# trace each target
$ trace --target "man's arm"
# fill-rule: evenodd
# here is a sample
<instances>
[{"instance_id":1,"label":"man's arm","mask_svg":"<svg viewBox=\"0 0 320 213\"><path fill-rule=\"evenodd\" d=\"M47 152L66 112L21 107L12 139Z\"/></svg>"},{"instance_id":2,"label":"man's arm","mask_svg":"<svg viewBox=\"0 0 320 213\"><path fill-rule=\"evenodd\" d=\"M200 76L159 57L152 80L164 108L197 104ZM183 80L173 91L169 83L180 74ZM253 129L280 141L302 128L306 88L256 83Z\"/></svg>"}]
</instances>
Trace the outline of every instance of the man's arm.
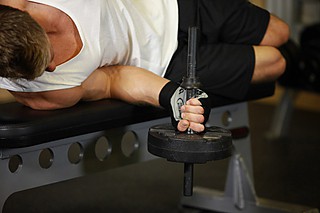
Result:
<instances>
[{"instance_id":1,"label":"man's arm","mask_svg":"<svg viewBox=\"0 0 320 213\"><path fill-rule=\"evenodd\" d=\"M81 100L82 94L83 96L83 91L81 87L80 86L78 87L74 87L74 88L58 90L41 92L18 92L10 91L10 93L14 96L17 101L31 108L39 110L51 110L65 108L70 107L74 105Z\"/></svg>"},{"instance_id":2,"label":"man's arm","mask_svg":"<svg viewBox=\"0 0 320 213\"><path fill-rule=\"evenodd\" d=\"M161 90L164 86L169 80L161 77L147 70L141 68L129 66L110 66L106 67L102 67L93 72L82 84L81 86L84 92L82 99L85 100L95 100L107 98L119 99L125 101L129 103L138 104L149 104L155 106L159 106L159 102L158 98Z\"/></svg>"},{"instance_id":3,"label":"man's arm","mask_svg":"<svg viewBox=\"0 0 320 213\"><path fill-rule=\"evenodd\" d=\"M141 68L126 66L110 66L100 68L94 71L80 86L68 89L42 92L11 92L18 102L19 102L34 109L43 110L50 110L71 107L81 100L91 101L109 98L119 99L132 104L147 104L155 106L160 106L159 101L159 95L161 90L170 80L158 76L151 72ZM177 128L181 131L185 131L189 127L195 131L200 132L204 130L204 126L201 124L204 120L203 111L201 104L198 100L194 99L181 108L184 120L180 121Z\"/></svg>"},{"instance_id":4,"label":"man's arm","mask_svg":"<svg viewBox=\"0 0 320 213\"><path fill-rule=\"evenodd\" d=\"M253 46L255 54L255 65L254 72L252 78L252 83L258 83L270 81L274 81L280 77L284 73L286 66L286 62L279 50L277 48L288 41L290 33L289 26L285 22L273 15L270 15L269 23L265 34L259 46Z\"/></svg>"},{"instance_id":5,"label":"man's arm","mask_svg":"<svg viewBox=\"0 0 320 213\"><path fill-rule=\"evenodd\" d=\"M289 25L277 17L273 15L270 15L270 18L268 26L265 34L260 44L260 45L265 46L269 46L278 47L288 41L290 33Z\"/></svg>"},{"instance_id":6,"label":"man's arm","mask_svg":"<svg viewBox=\"0 0 320 213\"><path fill-rule=\"evenodd\" d=\"M112 66L110 67L103 67L97 70L89 76L89 77L82 85L84 91L83 100L94 100L106 98L111 98L123 100L130 103L137 104L149 104L155 106L160 106L159 101L159 95L162 89L170 80L158 76L151 72L141 68L126 66ZM203 123L205 119L203 115L204 111L199 100L195 99L190 99L187 104L181 107L182 117L184 119L179 122L177 128L181 131L186 131L189 127L195 131L200 132L205 130Z\"/></svg>"},{"instance_id":7,"label":"man's arm","mask_svg":"<svg viewBox=\"0 0 320 213\"><path fill-rule=\"evenodd\" d=\"M10 91L16 99L17 101L34 109L41 110L50 110L71 107L81 100L90 101L110 98L119 99L134 104L151 104L149 105L159 106L158 96L163 87L169 80L160 77L151 72L140 68L128 66L110 66L108 67L103 67L96 70L79 86L73 88L40 92L16 92Z\"/></svg>"}]
</instances>

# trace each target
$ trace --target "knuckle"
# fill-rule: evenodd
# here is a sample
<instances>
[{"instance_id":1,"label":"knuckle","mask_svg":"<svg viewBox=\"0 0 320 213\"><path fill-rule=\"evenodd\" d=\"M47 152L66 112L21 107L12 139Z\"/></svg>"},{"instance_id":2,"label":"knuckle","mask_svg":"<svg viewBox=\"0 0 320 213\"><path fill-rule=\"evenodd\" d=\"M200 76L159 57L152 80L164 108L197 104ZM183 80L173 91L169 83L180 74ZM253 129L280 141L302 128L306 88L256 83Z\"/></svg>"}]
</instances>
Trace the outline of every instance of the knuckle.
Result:
<instances>
[{"instance_id":1,"label":"knuckle","mask_svg":"<svg viewBox=\"0 0 320 213\"><path fill-rule=\"evenodd\" d=\"M203 107L199 107L199 112L200 114L204 114L204 108Z\"/></svg>"},{"instance_id":2,"label":"knuckle","mask_svg":"<svg viewBox=\"0 0 320 213\"><path fill-rule=\"evenodd\" d=\"M200 116L199 117L199 123L203 123L205 120L204 116L202 115Z\"/></svg>"},{"instance_id":3,"label":"knuckle","mask_svg":"<svg viewBox=\"0 0 320 213\"><path fill-rule=\"evenodd\" d=\"M204 125L197 123L192 123L191 122L190 127L193 131L199 132L203 132L204 130Z\"/></svg>"}]
</instances>

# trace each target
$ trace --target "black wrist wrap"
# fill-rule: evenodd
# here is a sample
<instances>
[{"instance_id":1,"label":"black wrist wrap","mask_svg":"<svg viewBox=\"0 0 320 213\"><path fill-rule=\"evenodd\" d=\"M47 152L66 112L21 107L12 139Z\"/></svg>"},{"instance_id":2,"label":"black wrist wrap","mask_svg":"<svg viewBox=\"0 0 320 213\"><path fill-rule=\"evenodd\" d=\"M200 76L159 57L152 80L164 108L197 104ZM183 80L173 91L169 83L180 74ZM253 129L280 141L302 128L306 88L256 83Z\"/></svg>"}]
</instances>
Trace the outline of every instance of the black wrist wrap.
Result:
<instances>
[{"instance_id":1,"label":"black wrist wrap","mask_svg":"<svg viewBox=\"0 0 320 213\"><path fill-rule=\"evenodd\" d=\"M179 86L178 84L171 81L170 81L163 87L159 95L159 104L166 109L171 111L172 110L170 102L172 96Z\"/></svg>"},{"instance_id":2,"label":"black wrist wrap","mask_svg":"<svg viewBox=\"0 0 320 213\"><path fill-rule=\"evenodd\" d=\"M171 103L171 98L179 86L178 84L170 81L163 87L159 95L159 104L167 110L169 111L171 119L171 122L174 128L177 129L178 123L179 122L174 119Z\"/></svg>"}]
</instances>

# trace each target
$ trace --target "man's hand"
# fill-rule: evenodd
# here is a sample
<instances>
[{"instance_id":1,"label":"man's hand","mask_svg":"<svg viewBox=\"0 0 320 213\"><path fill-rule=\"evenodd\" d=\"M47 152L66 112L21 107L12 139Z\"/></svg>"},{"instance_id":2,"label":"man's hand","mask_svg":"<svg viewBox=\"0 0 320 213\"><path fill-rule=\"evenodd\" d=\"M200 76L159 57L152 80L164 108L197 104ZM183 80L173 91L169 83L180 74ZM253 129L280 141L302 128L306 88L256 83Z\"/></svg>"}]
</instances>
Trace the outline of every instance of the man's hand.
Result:
<instances>
[{"instance_id":1,"label":"man's hand","mask_svg":"<svg viewBox=\"0 0 320 213\"><path fill-rule=\"evenodd\" d=\"M182 132L186 131L189 128L196 132L202 132L206 129L203 123L205 122L204 112L205 112L204 108L202 107L202 103L196 98L192 98L186 102L186 105L183 105L180 110L181 110L181 114L182 120L180 120L177 126L177 129Z\"/></svg>"},{"instance_id":2,"label":"man's hand","mask_svg":"<svg viewBox=\"0 0 320 213\"><path fill-rule=\"evenodd\" d=\"M171 117L172 125L178 130L184 132L189 128L196 132L201 132L205 130L205 124L209 116L211 108L209 99L207 94L200 89L196 89L196 97L189 99L191 100L186 101L186 89L182 88L177 84L173 82L168 82L162 89L160 93L159 98L160 105L169 110Z\"/></svg>"}]
</instances>

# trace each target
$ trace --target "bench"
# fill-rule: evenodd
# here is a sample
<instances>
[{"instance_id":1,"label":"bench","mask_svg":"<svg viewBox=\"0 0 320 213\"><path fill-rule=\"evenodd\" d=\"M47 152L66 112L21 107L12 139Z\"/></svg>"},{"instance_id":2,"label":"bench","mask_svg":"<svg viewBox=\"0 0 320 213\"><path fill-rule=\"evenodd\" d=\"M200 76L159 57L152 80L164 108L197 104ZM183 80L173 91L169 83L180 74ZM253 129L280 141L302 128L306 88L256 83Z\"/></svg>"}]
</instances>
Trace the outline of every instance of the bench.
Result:
<instances>
[{"instance_id":1,"label":"bench","mask_svg":"<svg viewBox=\"0 0 320 213\"><path fill-rule=\"evenodd\" d=\"M135 106L116 100L102 100L93 102L82 102L71 108L51 111L41 111L33 110L16 102L0 104L0 177L1 181L0 188L0 209L3 209L6 201L13 193L70 179L134 163L152 160L156 157L147 152L147 141L148 129L155 124L171 122L167 112L161 109L147 106ZM213 109L208 122L209 125L221 126L232 130L242 127L249 127L248 116L246 101L267 97L272 95L274 91L274 84L252 86L246 98L237 101L211 95ZM253 177L250 141L249 134L234 140L237 153L241 153L249 175Z\"/></svg>"}]
</instances>

